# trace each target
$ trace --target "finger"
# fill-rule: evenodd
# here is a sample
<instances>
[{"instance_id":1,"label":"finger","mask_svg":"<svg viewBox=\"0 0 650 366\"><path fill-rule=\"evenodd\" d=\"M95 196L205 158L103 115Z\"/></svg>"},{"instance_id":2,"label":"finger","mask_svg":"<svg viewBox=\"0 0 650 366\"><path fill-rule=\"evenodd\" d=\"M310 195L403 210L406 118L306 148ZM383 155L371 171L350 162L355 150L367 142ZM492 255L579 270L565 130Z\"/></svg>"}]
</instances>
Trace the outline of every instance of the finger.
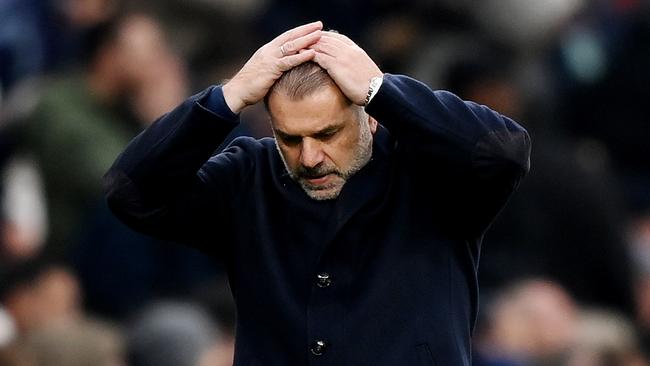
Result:
<instances>
[{"instance_id":1,"label":"finger","mask_svg":"<svg viewBox=\"0 0 650 366\"><path fill-rule=\"evenodd\" d=\"M332 38L335 38L351 46L356 46L356 42L355 44L351 39L344 35L336 32L327 31L323 31L323 35L325 35Z\"/></svg>"},{"instance_id":2,"label":"finger","mask_svg":"<svg viewBox=\"0 0 650 366\"><path fill-rule=\"evenodd\" d=\"M287 56L283 58L278 60L278 65L279 69L283 72L290 70L290 69L303 63L309 61L313 59L315 55L315 51L311 50L306 50L305 52L301 52L294 55Z\"/></svg>"},{"instance_id":3,"label":"finger","mask_svg":"<svg viewBox=\"0 0 650 366\"><path fill-rule=\"evenodd\" d=\"M353 43L348 43L338 38L334 37L330 35L326 35L325 32L322 32L321 35L320 43L326 44L337 48L349 48L352 46L357 46Z\"/></svg>"},{"instance_id":4,"label":"finger","mask_svg":"<svg viewBox=\"0 0 650 366\"><path fill-rule=\"evenodd\" d=\"M350 46L336 39L329 37L321 36L320 41L309 47L310 48L316 50L316 51L324 53L334 57L336 57L341 54L342 50L349 48Z\"/></svg>"},{"instance_id":5,"label":"finger","mask_svg":"<svg viewBox=\"0 0 650 366\"><path fill-rule=\"evenodd\" d=\"M284 55L290 55L295 53L317 42L320 39L321 33L320 29L291 41L289 41L283 44Z\"/></svg>"},{"instance_id":6,"label":"finger","mask_svg":"<svg viewBox=\"0 0 650 366\"><path fill-rule=\"evenodd\" d=\"M321 43L321 41L310 46L308 48L318 52L326 54L330 56L335 57L337 53L336 49L330 45Z\"/></svg>"},{"instance_id":7,"label":"finger","mask_svg":"<svg viewBox=\"0 0 650 366\"><path fill-rule=\"evenodd\" d=\"M271 42L279 47L281 45L287 42L295 39L315 31L322 29L322 24L321 20L316 22L310 23L288 30L277 37Z\"/></svg>"},{"instance_id":8,"label":"finger","mask_svg":"<svg viewBox=\"0 0 650 366\"><path fill-rule=\"evenodd\" d=\"M320 65L323 69L328 70L329 70L332 65L335 61L335 58L327 54L319 52L315 52L315 54L313 58L313 61Z\"/></svg>"}]
</instances>

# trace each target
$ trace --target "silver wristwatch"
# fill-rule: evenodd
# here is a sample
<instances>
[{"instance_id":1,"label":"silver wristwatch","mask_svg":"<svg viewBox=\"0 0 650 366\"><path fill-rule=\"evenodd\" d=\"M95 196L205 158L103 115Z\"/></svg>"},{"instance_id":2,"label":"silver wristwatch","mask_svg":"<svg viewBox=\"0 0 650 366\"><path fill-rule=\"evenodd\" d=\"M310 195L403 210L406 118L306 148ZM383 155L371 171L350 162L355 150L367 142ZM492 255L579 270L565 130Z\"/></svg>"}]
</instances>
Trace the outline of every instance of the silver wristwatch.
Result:
<instances>
[{"instance_id":1,"label":"silver wristwatch","mask_svg":"<svg viewBox=\"0 0 650 366\"><path fill-rule=\"evenodd\" d=\"M382 76L374 77L370 79L368 92L366 98L364 106L367 106L378 91L382 84L383 80L383 74Z\"/></svg>"}]
</instances>

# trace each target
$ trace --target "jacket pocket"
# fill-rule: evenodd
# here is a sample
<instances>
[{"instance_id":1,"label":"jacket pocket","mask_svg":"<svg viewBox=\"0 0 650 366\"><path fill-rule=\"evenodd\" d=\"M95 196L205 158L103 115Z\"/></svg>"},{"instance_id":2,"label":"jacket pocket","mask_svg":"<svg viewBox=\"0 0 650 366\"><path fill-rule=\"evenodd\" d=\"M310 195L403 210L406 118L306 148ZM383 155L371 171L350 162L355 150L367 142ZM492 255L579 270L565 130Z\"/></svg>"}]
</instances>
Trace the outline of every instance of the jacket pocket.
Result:
<instances>
[{"instance_id":1,"label":"jacket pocket","mask_svg":"<svg viewBox=\"0 0 650 366\"><path fill-rule=\"evenodd\" d=\"M431 352L429 347L427 343L423 343L416 346L417 358L418 361L417 366L436 366Z\"/></svg>"}]
</instances>

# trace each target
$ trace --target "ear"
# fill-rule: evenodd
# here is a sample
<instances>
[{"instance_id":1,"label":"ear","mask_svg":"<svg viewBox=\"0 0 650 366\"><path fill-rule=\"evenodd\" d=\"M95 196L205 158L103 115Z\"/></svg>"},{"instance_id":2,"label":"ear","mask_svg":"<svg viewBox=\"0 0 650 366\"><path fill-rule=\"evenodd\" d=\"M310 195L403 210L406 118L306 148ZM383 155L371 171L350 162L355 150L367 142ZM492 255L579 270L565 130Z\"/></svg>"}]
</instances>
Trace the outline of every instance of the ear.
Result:
<instances>
[{"instance_id":1,"label":"ear","mask_svg":"<svg viewBox=\"0 0 650 366\"><path fill-rule=\"evenodd\" d=\"M376 132L378 123L376 119L375 119L369 115L368 116L368 123L372 134L376 134L374 133Z\"/></svg>"}]
</instances>

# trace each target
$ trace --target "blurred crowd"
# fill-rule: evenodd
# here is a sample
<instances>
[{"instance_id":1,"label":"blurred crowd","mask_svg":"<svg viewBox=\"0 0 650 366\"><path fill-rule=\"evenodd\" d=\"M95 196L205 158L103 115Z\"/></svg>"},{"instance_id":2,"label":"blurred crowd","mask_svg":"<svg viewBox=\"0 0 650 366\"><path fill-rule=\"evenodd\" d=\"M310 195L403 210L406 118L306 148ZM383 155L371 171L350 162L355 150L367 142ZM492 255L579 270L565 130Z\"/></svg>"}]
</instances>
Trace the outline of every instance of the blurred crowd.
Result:
<instances>
[{"instance_id":1,"label":"blurred crowd","mask_svg":"<svg viewBox=\"0 0 650 366\"><path fill-rule=\"evenodd\" d=\"M0 2L0 366L232 365L236 314L222 263L193 250L135 233L112 217L102 197L101 176L132 137L189 95L231 77L253 51L279 33L304 22L318 20L357 41L386 72L411 75L437 89L446 89L514 118L528 129L533 139L532 169L484 239L480 270L481 304L474 340L475 366L650 366L650 162L650 111L650 3L644 0L364 0L360 1L216 0L4 0ZM243 112L242 123L231 135L268 136L270 132L264 108L254 107Z\"/></svg>"}]
</instances>

